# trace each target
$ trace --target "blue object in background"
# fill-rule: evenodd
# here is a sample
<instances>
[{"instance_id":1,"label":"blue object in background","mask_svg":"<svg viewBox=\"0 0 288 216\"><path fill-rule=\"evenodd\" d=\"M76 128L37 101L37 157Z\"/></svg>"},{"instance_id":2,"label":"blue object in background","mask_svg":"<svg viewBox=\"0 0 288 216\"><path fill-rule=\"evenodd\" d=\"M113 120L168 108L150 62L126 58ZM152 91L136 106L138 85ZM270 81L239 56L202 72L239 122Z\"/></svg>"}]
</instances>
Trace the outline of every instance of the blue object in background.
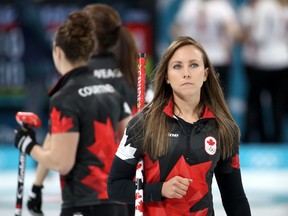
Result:
<instances>
[{"instance_id":1,"label":"blue object in background","mask_svg":"<svg viewBox=\"0 0 288 216\"><path fill-rule=\"evenodd\" d=\"M268 145L264 145L260 143L255 143L253 144L245 145L241 145L240 148L240 159L241 169L253 169L257 170L282 169L288 169L288 145L286 144L281 145L272 143Z\"/></svg>"},{"instance_id":2,"label":"blue object in background","mask_svg":"<svg viewBox=\"0 0 288 216\"><path fill-rule=\"evenodd\" d=\"M8 144L6 145L0 145L0 173L3 171L14 170L18 170L19 160L19 154L20 154L19 150L14 147L13 145L8 145ZM30 169L35 168L35 160L31 158L31 157L27 155L26 158L26 169Z\"/></svg>"}]
</instances>

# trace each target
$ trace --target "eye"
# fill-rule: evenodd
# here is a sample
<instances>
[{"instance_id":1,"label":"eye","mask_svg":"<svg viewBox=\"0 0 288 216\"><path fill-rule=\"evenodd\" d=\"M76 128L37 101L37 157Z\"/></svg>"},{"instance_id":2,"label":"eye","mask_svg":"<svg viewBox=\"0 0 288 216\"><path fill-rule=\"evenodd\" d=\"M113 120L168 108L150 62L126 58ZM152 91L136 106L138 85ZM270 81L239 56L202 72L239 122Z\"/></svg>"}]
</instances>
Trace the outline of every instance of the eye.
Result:
<instances>
[{"instance_id":1,"label":"eye","mask_svg":"<svg viewBox=\"0 0 288 216\"><path fill-rule=\"evenodd\" d=\"M189 66L192 68L195 68L199 66L197 63L193 63Z\"/></svg>"},{"instance_id":2,"label":"eye","mask_svg":"<svg viewBox=\"0 0 288 216\"><path fill-rule=\"evenodd\" d=\"M174 66L173 64L173 69L180 69L181 67L181 65L179 64L175 64Z\"/></svg>"}]
</instances>

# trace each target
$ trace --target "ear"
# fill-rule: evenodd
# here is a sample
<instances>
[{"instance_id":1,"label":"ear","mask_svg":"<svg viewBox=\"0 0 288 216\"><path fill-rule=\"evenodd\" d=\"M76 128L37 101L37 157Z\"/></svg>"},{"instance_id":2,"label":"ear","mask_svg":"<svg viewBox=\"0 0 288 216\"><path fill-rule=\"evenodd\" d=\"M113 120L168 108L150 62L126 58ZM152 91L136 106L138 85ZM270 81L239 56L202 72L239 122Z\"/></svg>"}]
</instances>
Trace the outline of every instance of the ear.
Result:
<instances>
[{"instance_id":1,"label":"ear","mask_svg":"<svg viewBox=\"0 0 288 216\"><path fill-rule=\"evenodd\" d=\"M56 46L53 49L53 58L54 64L59 73L62 74L61 63L63 60L63 56L64 54L61 48Z\"/></svg>"},{"instance_id":2,"label":"ear","mask_svg":"<svg viewBox=\"0 0 288 216\"><path fill-rule=\"evenodd\" d=\"M165 79L167 84L170 84L170 82L167 75L166 74Z\"/></svg>"},{"instance_id":3,"label":"ear","mask_svg":"<svg viewBox=\"0 0 288 216\"><path fill-rule=\"evenodd\" d=\"M209 74L209 68L206 68L204 72L204 75L203 80L206 81Z\"/></svg>"},{"instance_id":4,"label":"ear","mask_svg":"<svg viewBox=\"0 0 288 216\"><path fill-rule=\"evenodd\" d=\"M61 59L63 55L63 52L61 48L57 46L55 48L55 52L54 50L55 54L56 58L57 56L57 59Z\"/></svg>"}]
</instances>

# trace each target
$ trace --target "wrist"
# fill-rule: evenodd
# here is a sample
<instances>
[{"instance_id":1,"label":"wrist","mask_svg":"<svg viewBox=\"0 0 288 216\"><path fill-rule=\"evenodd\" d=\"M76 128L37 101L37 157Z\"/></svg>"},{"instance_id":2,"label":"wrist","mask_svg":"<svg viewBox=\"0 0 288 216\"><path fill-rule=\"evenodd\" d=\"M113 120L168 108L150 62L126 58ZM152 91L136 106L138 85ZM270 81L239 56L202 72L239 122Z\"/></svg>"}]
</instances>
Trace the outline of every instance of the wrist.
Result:
<instances>
[{"instance_id":1,"label":"wrist","mask_svg":"<svg viewBox=\"0 0 288 216\"><path fill-rule=\"evenodd\" d=\"M36 142L32 142L28 145L27 146L25 149L25 153L29 155L30 155L31 152L35 145L37 145L37 143Z\"/></svg>"},{"instance_id":2,"label":"wrist","mask_svg":"<svg viewBox=\"0 0 288 216\"><path fill-rule=\"evenodd\" d=\"M41 192L41 191L43 187L43 185L39 185L41 186L34 184L33 183L32 190L34 192Z\"/></svg>"}]
</instances>

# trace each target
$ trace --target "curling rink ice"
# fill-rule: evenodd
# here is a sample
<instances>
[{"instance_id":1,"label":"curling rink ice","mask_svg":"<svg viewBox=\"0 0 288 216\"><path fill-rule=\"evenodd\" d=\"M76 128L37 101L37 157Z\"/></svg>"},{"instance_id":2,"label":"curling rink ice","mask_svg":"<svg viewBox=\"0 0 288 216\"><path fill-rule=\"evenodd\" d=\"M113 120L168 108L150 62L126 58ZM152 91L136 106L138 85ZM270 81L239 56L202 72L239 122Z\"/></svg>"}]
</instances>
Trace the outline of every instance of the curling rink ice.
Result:
<instances>
[{"instance_id":1,"label":"curling rink ice","mask_svg":"<svg viewBox=\"0 0 288 216\"><path fill-rule=\"evenodd\" d=\"M240 156L240 160L242 168L242 178L244 187L251 206L252 216L288 216L288 145L274 145L270 147L265 145L258 145L248 146L241 146ZM15 215L16 192L17 182L18 152L8 153L0 148L0 216L10 216ZM55 216L59 215L61 202L59 180L58 174L51 170L44 184L43 195L43 210L46 216ZM34 162L27 156L27 167L25 175L24 194L22 216L27 216L31 215L27 211L26 204L27 198L35 175L34 168ZM224 216L226 215L223 209L216 181L213 181L213 187L215 216ZM6 156L10 162L8 168L3 168ZM14 158L10 157L14 154Z\"/></svg>"}]
</instances>

